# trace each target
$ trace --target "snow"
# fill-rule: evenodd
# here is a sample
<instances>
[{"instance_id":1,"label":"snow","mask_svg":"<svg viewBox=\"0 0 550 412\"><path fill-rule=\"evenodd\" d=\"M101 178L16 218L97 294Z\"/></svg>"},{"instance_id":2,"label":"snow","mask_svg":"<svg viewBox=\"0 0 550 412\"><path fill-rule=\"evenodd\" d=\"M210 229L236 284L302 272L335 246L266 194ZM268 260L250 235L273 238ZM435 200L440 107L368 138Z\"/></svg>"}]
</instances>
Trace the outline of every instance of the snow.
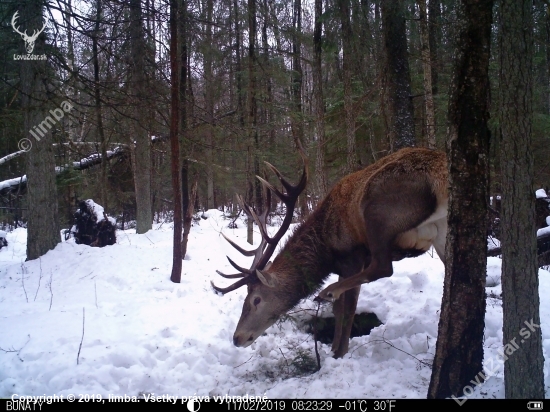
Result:
<instances>
[{"instance_id":1,"label":"snow","mask_svg":"<svg viewBox=\"0 0 550 412\"><path fill-rule=\"evenodd\" d=\"M210 287L210 280L223 287L230 282L217 275L215 270L232 273L226 254L243 266L251 262L236 251L219 235L221 231L245 247L246 225L237 219L238 229L228 229L220 211L211 210L191 230L181 283L176 285L169 280L172 263L172 227L165 223L142 235L136 235L135 230L117 231L117 244L101 248L75 244L73 239L61 243L39 259L25 262L26 229L19 228L7 234L9 245L0 252L0 398L22 395L85 394L144 396L148 394L187 396L266 396L275 398L425 398L431 374L429 365L434 355L445 268L432 250L421 257L394 262L394 275L362 287L357 312L374 312L383 323L368 335L351 339L349 353L342 359L333 359L329 346L320 343L321 371L299 377L288 364L303 351L314 357L314 340L300 325L316 307L310 297L291 313L292 317L276 324L248 348L238 348L232 345L232 336L240 315L246 287L218 297ZM504 398L503 364L493 363L502 347L502 309L500 277L501 263L500 258L489 258L485 339L485 368L494 372L488 381L475 389L471 398ZM541 298L541 317L545 360L546 396L550 396L548 372L550 368L550 300ZM540 296L550 294L550 273L540 269ZM326 316L332 311L329 304L321 307Z\"/></svg>"},{"instance_id":2,"label":"snow","mask_svg":"<svg viewBox=\"0 0 550 412\"><path fill-rule=\"evenodd\" d=\"M536 198L546 198L548 197L545 190L543 189L539 189L537 190L536 191Z\"/></svg>"},{"instance_id":3,"label":"snow","mask_svg":"<svg viewBox=\"0 0 550 412\"><path fill-rule=\"evenodd\" d=\"M12 186L14 186L18 185L27 181L26 175L23 176L6 180L0 182L0 191L1 191Z\"/></svg>"},{"instance_id":4,"label":"snow","mask_svg":"<svg viewBox=\"0 0 550 412\"><path fill-rule=\"evenodd\" d=\"M96 203L91 199L89 199L85 201L91 211L95 214L96 218L96 222L98 223L104 220L105 218L104 212L104 208L100 205ZM116 225L116 220L112 217L107 216L109 217L106 218L114 225ZM74 225L71 230L76 229Z\"/></svg>"}]
</instances>

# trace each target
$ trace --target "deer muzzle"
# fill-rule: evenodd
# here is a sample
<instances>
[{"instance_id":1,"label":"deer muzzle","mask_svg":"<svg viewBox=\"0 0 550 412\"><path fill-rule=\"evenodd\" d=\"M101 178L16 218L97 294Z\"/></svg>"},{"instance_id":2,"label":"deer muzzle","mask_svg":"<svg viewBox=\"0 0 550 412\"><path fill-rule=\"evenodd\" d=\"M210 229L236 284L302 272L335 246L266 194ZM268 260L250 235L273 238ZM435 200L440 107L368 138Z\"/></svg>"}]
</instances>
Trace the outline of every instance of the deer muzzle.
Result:
<instances>
[{"instance_id":1,"label":"deer muzzle","mask_svg":"<svg viewBox=\"0 0 550 412\"><path fill-rule=\"evenodd\" d=\"M249 334L239 334L235 333L233 337L233 342L236 347L247 347L251 345L255 340L254 336Z\"/></svg>"}]
</instances>

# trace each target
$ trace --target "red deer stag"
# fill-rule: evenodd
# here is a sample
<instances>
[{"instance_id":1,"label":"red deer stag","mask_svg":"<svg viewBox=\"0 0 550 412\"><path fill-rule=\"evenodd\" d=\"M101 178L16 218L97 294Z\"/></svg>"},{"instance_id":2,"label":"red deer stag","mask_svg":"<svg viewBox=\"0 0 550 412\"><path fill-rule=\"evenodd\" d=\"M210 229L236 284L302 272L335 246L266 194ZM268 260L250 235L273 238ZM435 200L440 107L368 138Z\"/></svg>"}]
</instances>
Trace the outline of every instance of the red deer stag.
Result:
<instances>
[{"instance_id":1,"label":"red deer stag","mask_svg":"<svg viewBox=\"0 0 550 412\"><path fill-rule=\"evenodd\" d=\"M255 256L251 269L241 268L228 258L231 265L241 272L236 275L221 275L227 278L242 278L228 288L212 287L223 294L247 284L248 292L233 339L235 346L247 347L278 319L301 300L316 292L331 273L339 274L339 281L322 290L316 298L333 302L336 327L332 349L336 358L347 354L351 329L361 285L393 274L392 261L421 255L432 246L443 261L447 227L447 166L445 153L423 148L406 148L390 155L367 167L340 180L304 223L297 228L271 265L267 264L278 242L290 225L296 200L307 183L307 159L300 149L304 164L304 170L299 183L293 187L271 164L266 164L276 174L286 191L285 195L259 176L267 195L271 190L286 204L287 212L281 227L274 237L268 237L266 223L269 207L259 216L239 198L241 206L260 228L263 240L256 250L246 251L227 238L233 246L246 256Z\"/></svg>"}]
</instances>

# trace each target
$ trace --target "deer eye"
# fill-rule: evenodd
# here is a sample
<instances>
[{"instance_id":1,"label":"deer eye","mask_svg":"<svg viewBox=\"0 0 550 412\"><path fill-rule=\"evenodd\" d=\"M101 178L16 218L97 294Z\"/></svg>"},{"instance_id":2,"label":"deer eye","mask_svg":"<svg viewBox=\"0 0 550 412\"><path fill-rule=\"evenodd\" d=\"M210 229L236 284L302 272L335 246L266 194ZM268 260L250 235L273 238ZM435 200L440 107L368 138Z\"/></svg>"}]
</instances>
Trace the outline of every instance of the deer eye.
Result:
<instances>
[{"instance_id":1,"label":"deer eye","mask_svg":"<svg viewBox=\"0 0 550 412\"><path fill-rule=\"evenodd\" d=\"M256 306L261 302L261 298L260 297L256 297L253 302L254 306Z\"/></svg>"}]
</instances>

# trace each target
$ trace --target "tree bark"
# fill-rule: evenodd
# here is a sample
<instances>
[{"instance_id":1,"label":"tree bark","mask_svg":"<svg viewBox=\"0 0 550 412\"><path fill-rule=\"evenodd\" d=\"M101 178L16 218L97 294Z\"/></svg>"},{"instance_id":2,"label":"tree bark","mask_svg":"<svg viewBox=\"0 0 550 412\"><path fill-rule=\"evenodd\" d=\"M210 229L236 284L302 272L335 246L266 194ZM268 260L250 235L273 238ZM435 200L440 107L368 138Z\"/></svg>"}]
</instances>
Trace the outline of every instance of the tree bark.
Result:
<instances>
[{"instance_id":1,"label":"tree bark","mask_svg":"<svg viewBox=\"0 0 550 412\"><path fill-rule=\"evenodd\" d=\"M389 130L390 142L393 151L410 146L415 146L414 110L411 96L410 75L407 46L406 25L403 0L385 0L381 2L382 8L382 22L384 37L388 101L390 114Z\"/></svg>"},{"instance_id":2,"label":"tree bark","mask_svg":"<svg viewBox=\"0 0 550 412\"><path fill-rule=\"evenodd\" d=\"M432 91L433 95L438 95L438 78L439 68L438 45L441 41L442 33L440 26L441 15L440 4L440 0L428 0L429 45L430 51L432 82Z\"/></svg>"},{"instance_id":3,"label":"tree bark","mask_svg":"<svg viewBox=\"0 0 550 412\"><path fill-rule=\"evenodd\" d=\"M502 0L499 5L500 86L499 90L501 135L500 145L501 151L502 201L502 272L504 364L505 398L541 399L545 396L544 377L544 359L542 349L542 336L540 328L539 299L535 213L534 172L532 148L533 92L533 22L532 1L522 0Z\"/></svg>"},{"instance_id":4,"label":"tree bark","mask_svg":"<svg viewBox=\"0 0 550 412\"><path fill-rule=\"evenodd\" d=\"M421 49L424 80L425 123L425 128L428 145L428 148L435 149L436 145L435 132L435 110L433 97L432 78L432 66L430 48L428 24L426 9L426 0L416 0L419 7L419 19L421 35Z\"/></svg>"},{"instance_id":5,"label":"tree bark","mask_svg":"<svg viewBox=\"0 0 550 412\"><path fill-rule=\"evenodd\" d=\"M185 259L192 220L191 222L196 196L196 183L192 189L192 196L189 195L189 164L188 160L189 154L189 143L186 139L188 121L187 117L188 113L188 108L187 95L189 75L188 59L187 12L187 0L179 0L178 21L178 26L177 33L178 37L179 75L179 106L178 113L179 119L178 130L180 146L180 153L179 157L181 166L181 188L183 231L181 243L181 258ZM187 219L188 214L191 213L191 218Z\"/></svg>"},{"instance_id":6,"label":"tree bark","mask_svg":"<svg viewBox=\"0 0 550 412\"><path fill-rule=\"evenodd\" d=\"M487 244L486 236L487 204L489 196L488 172L489 132L487 124L489 117L488 103L489 89L488 71L490 54L490 41L492 18L492 0L462 0L459 6L457 38L448 117L449 128L447 146L449 165L449 187L448 228L445 257L445 278L436 351L427 398L441 398L471 394L471 381L485 381L482 371L483 363L483 337L486 300L485 291Z\"/></svg>"},{"instance_id":7,"label":"tree bark","mask_svg":"<svg viewBox=\"0 0 550 412\"><path fill-rule=\"evenodd\" d=\"M170 0L170 16L169 20L170 34L170 64L171 86L171 116L170 131L171 153L171 171L173 195L174 215L173 256L173 262L170 280L175 283L180 283L181 279L182 263L182 203L180 172L180 151L178 135L179 129L180 106L179 89L179 78L180 74L178 60L178 12L180 0Z\"/></svg>"},{"instance_id":8,"label":"tree bark","mask_svg":"<svg viewBox=\"0 0 550 412\"><path fill-rule=\"evenodd\" d=\"M214 197L214 176L213 161L214 129L213 125L214 119L214 86L212 71L212 51L214 46L212 43L213 38L212 33L213 0L207 0L206 4L205 43L203 47L205 91L206 126L206 164L207 186L207 209L215 208Z\"/></svg>"},{"instance_id":9,"label":"tree bark","mask_svg":"<svg viewBox=\"0 0 550 412\"><path fill-rule=\"evenodd\" d=\"M134 135L132 139L135 143L133 164L134 168L134 181L136 196L136 230L138 234L144 233L151 229L153 221L151 195L151 140L148 132L142 124L145 95L144 87L147 82L144 55L146 47L143 31L141 0L130 0L130 7L131 64L131 76L133 99L134 117L132 122Z\"/></svg>"},{"instance_id":10,"label":"tree bark","mask_svg":"<svg viewBox=\"0 0 550 412\"><path fill-rule=\"evenodd\" d=\"M96 0L96 16L94 26L94 33L92 39L92 53L94 73L94 86L95 112L97 124L97 133L100 141L101 161L101 169L100 192L101 203L105 210L108 210L108 172L107 149L107 144L104 131L103 122L99 76L100 69L99 64L99 55L98 46L100 30L100 26L102 11L102 5L101 0Z\"/></svg>"},{"instance_id":11,"label":"tree bark","mask_svg":"<svg viewBox=\"0 0 550 412\"><path fill-rule=\"evenodd\" d=\"M256 0L248 0L248 24L249 28L248 67L249 80L248 83L248 121L249 139L247 176L248 190L249 195L248 200L249 204L252 204L251 199L255 198L256 202L254 202L258 211L261 207L261 199L258 203L258 193L257 186L253 180L251 171L254 166L254 174L259 174L259 167L257 159L258 137L257 123L256 78L256 58L255 45L257 28L256 21ZM251 219L247 219L247 242L253 245L253 223ZM261 198L261 188L259 197Z\"/></svg>"},{"instance_id":12,"label":"tree bark","mask_svg":"<svg viewBox=\"0 0 550 412\"><path fill-rule=\"evenodd\" d=\"M49 99L46 88L49 68L46 61L36 60L20 61L21 105L24 111L23 120L25 136L31 141L32 147L27 154L26 160L28 219L27 260L36 259L55 247L59 241L58 208L54 153L52 149L52 140L51 123L48 119L52 120L47 111L54 106L54 102ZM42 27L44 2L40 0L27 0L20 8L20 21L24 22L28 32ZM37 37L33 53L40 55L45 53L45 32ZM36 132L32 138L30 132L34 128L40 128L45 132L39 136ZM24 53L22 48L23 42L21 42L21 53ZM41 128L41 123L48 125Z\"/></svg>"},{"instance_id":13,"label":"tree bark","mask_svg":"<svg viewBox=\"0 0 550 412\"><path fill-rule=\"evenodd\" d=\"M325 125L324 116L325 108L323 90L322 67L322 0L315 0L314 45L314 52L312 73L313 81L313 94L315 119L314 128L315 140L317 144L316 171L317 188L319 199L323 199L326 195L328 190L325 166Z\"/></svg>"},{"instance_id":14,"label":"tree bark","mask_svg":"<svg viewBox=\"0 0 550 412\"><path fill-rule=\"evenodd\" d=\"M353 55L354 51L353 42L354 41L350 19L350 9L349 0L338 0L338 5L339 9L342 35L343 57L343 70L344 106L346 129L347 153L347 173L351 173L357 170L358 167L356 145L355 120L355 111L353 105L353 92L352 88L353 68Z\"/></svg>"}]
</instances>

